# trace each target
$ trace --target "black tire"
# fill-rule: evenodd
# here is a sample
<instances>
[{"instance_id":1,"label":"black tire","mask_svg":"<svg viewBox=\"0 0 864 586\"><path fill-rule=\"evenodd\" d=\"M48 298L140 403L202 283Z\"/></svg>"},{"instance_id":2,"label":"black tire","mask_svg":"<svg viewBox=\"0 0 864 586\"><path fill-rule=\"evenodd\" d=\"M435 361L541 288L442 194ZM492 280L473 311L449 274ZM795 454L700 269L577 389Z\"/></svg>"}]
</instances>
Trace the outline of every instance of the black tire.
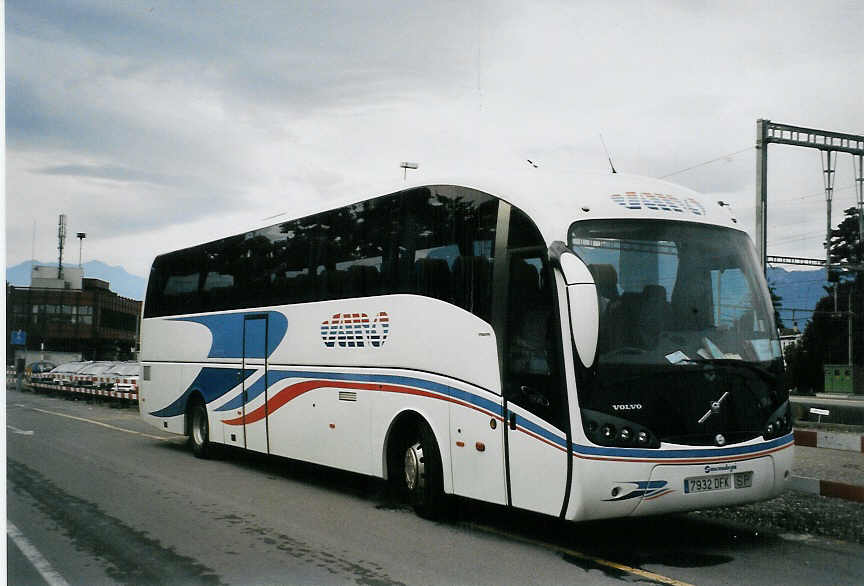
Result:
<instances>
[{"instance_id":1,"label":"black tire","mask_svg":"<svg viewBox=\"0 0 864 586\"><path fill-rule=\"evenodd\" d=\"M209 458L212 454L213 448L209 441L209 423L205 405L201 401L196 401L190 406L189 413L189 428L190 442L193 454L197 457L204 459Z\"/></svg>"},{"instance_id":2,"label":"black tire","mask_svg":"<svg viewBox=\"0 0 864 586\"><path fill-rule=\"evenodd\" d=\"M399 477L411 505L419 516L430 519L437 519L444 513L443 475L440 452L432 432L427 424L421 423L413 433L408 434L400 455Z\"/></svg>"}]
</instances>

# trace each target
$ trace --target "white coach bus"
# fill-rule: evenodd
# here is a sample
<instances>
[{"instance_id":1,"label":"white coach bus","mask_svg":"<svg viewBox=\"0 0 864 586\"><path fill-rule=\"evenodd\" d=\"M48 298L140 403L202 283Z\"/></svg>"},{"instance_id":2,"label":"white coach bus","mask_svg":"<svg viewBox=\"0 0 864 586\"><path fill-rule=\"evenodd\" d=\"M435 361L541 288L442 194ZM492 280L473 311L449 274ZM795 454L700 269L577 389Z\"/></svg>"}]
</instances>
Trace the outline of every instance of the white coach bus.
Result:
<instances>
[{"instance_id":1,"label":"white coach bus","mask_svg":"<svg viewBox=\"0 0 864 586\"><path fill-rule=\"evenodd\" d=\"M551 176L533 169L520 178L483 182L432 182L156 257L150 274L142 326L140 409L144 419L163 430L189 435L194 453L204 458L218 443L384 478L402 488L421 514L433 514L450 494L576 520L664 513L756 501L776 496L789 481L793 455L790 411L772 305L752 244L727 208L690 190L663 181L623 175Z\"/></svg>"}]
</instances>

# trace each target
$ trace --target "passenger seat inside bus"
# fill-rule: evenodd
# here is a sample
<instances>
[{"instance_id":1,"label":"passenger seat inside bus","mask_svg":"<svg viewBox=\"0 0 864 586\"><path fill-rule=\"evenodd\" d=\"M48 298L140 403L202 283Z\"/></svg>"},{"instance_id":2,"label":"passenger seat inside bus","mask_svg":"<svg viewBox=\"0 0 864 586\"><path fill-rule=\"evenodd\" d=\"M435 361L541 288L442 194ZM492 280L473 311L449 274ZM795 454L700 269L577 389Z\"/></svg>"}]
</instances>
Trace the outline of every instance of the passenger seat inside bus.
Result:
<instances>
[{"instance_id":1,"label":"passenger seat inside bus","mask_svg":"<svg viewBox=\"0 0 864 586\"><path fill-rule=\"evenodd\" d=\"M446 260L433 258L423 258L415 261L414 266L414 280L415 286L414 291L427 296L443 300L448 302L452 300L452 285L450 268Z\"/></svg>"},{"instance_id":2,"label":"passenger seat inside bus","mask_svg":"<svg viewBox=\"0 0 864 586\"><path fill-rule=\"evenodd\" d=\"M644 286L642 297L642 301L639 318L639 330L645 343L650 347L656 344L660 333L670 328L672 313L671 306L666 299L666 288L660 285L653 284Z\"/></svg>"},{"instance_id":3,"label":"passenger seat inside bus","mask_svg":"<svg viewBox=\"0 0 864 586\"><path fill-rule=\"evenodd\" d=\"M602 355L611 349L612 339L609 326L608 314L609 308L619 297L617 272L612 264L590 264L588 267L594 279L598 298L598 306L600 322L600 330L598 338L598 352Z\"/></svg>"},{"instance_id":4,"label":"passenger seat inside bus","mask_svg":"<svg viewBox=\"0 0 864 586\"><path fill-rule=\"evenodd\" d=\"M671 307L666 300L666 288L660 285L650 284L644 287L642 292L624 291L618 300L610 303L607 312L607 325L604 329L608 332L609 338L607 351L626 347L646 349L650 349L656 344L659 334L669 328L672 314Z\"/></svg>"},{"instance_id":5,"label":"passenger seat inside bus","mask_svg":"<svg viewBox=\"0 0 864 586\"><path fill-rule=\"evenodd\" d=\"M458 256L455 261L453 267L453 287L456 304L488 321L491 321L491 311L489 295L485 294L491 286L491 278L492 264L486 257L478 256Z\"/></svg>"},{"instance_id":6,"label":"passenger seat inside bus","mask_svg":"<svg viewBox=\"0 0 864 586\"><path fill-rule=\"evenodd\" d=\"M600 310L601 314L605 312L611 302L619 298L619 294L617 284L617 273L614 267L610 264L590 264L588 267L594 279L599 300Z\"/></svg>"},{"instance_id":7,"label":"passenger seat inside bus","mask_svg":"<svg viewBox=\"0 0 864 586\"><path fill-rule=\"evenodd\" d=\"M511 266L510 315L511 321L508 328L513 330L510 336L510 372L549 375L549 356L547 356L550 309L549 305L541 294L539 274L536 267L520 259L513 262Z\"/></svg>"},{"instance_id":8,"label":"passenger seat inside bus","mask_svg":"<svg viewBox=\"0 0 864 586\"><path fill-rule=\"evenodd\" d=\"M348 294L352 297L373 296L380 294L380 273L376 267L367 265L354 265L349 267L347 277Z\"/></svg>"}]
</instances>

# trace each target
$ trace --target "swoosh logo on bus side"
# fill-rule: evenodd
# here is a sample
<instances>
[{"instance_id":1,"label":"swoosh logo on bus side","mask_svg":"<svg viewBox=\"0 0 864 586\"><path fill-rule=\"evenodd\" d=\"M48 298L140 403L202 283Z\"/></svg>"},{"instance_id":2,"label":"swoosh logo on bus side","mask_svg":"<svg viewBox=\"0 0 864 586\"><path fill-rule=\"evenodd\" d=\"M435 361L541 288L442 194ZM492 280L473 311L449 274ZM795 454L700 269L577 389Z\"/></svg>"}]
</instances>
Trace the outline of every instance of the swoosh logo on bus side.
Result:
<instances>
[{"instance_id":1,"label":"swoosh logo on bus side","mask_svg":"<svg viewBox=\"0 0 864 586\"><path fill-rule=\"evenodd\" d=\"M253 344L251 348L247 348L246 358L264 358L270 356L285 336L287 329L287 319L282 313L274 311L248 312L173 318L169 321L181 321L201 324L209 330L212 338L211 345L207 358L234 358L238 359L243 357L244 323L246 316L259 315L268 315L268 330L266 356L262 352L263 344Z\"/></svg>"},{"instance_id":2,"label":"swoosh logo on bus side","mask_svg":"<svg viewBox=\"0 0 864 586\"><path fill-rule=\"evenodd\" d=\"M280 380L293 377L294 373L282 371L277 371L269 370L266 375L266 386L265 383L265 375L259 378L246 388L245 402L247 404L264 392L266 387L274 384ZM236 408L240 408L244 403L244 394L240 393L221 406L215 409L215 411L228 411ZM273 401L271 396L270 401Z\"/></svg>"},{"instance_id":3,"label":"swoosh logo on bus side","mask_svg":"<svg viewBox=\"0 0 864 586\"><path fill-rule=\"evenodd\" d=\"M194 390L202 393L206 404L224 395L256 371L246 369L241 376L241 369L235 368L224 368L204 367L180 397L167 406L149 414L158 417L170 417L185 414L188 397Z\"/></svg>"},{"instance_id":4,"label":"swoosh logo on bus side","mask_svg":"<svg viewBox=\"0 0 864 586\"><path fill-rule=\"evenodd\" d=\"M502 420L500 405L472 394L438 383L407 377L386 375L376 378L359 376L363 383L345 379L346 375L330 374L333 378L302 381L285 387L270 397L267 403L247 413L243 416L221 421L229 425L242 425L257 422L272 414L290 401L307 392L322 388L333 388L400 393L433 398L465 406ZM396 383L404 381L415 382L419 388L411 387ZM289 375L300 376L313 373L294 372ZM326 376L330 373L316 373Z\"/></svg>"}]
</instances>

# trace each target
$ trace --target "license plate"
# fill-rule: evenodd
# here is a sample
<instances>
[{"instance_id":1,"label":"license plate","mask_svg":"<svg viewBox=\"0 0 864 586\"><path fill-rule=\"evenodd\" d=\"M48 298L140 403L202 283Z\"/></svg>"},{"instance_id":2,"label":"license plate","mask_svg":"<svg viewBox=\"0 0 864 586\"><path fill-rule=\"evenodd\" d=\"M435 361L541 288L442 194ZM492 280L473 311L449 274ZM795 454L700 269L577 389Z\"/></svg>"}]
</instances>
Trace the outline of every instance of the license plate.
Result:
<instances>
[{"instance_id":1,"label":"license plate","mask_svg":"<svg viewBox=\"0 0 864 586\"><path fill-rule=\"evenodd\" d=\"M691 493L704 492L729 489L733 487L737 489L751 488L753 480L753 471L747 471L738 473L708 476L694 477L684 479L684 489L685 493Z\"/></svg>"},{"instance_id":2,"label":"license plate","mask_svg":"<svg viewBox=\"0 0 864 586\"><path fill-rule=\"evenodd\" d=\"M753 472L748 470L747 472L735 473L733 474L734 480L734 485L735 489L748 488L752 486L753 476Z\"/></svg>"},{"instance_id":3,"label":"license plate","mask_svg":"<svg viewBox=\"0 0 864 586\"><path fill-rule=\"evenodd\" d=\"M708 476L686 478L684 482L685 493L692 493L731 489L731 474L723 474Z\"/></svg>"}]
</instances>

